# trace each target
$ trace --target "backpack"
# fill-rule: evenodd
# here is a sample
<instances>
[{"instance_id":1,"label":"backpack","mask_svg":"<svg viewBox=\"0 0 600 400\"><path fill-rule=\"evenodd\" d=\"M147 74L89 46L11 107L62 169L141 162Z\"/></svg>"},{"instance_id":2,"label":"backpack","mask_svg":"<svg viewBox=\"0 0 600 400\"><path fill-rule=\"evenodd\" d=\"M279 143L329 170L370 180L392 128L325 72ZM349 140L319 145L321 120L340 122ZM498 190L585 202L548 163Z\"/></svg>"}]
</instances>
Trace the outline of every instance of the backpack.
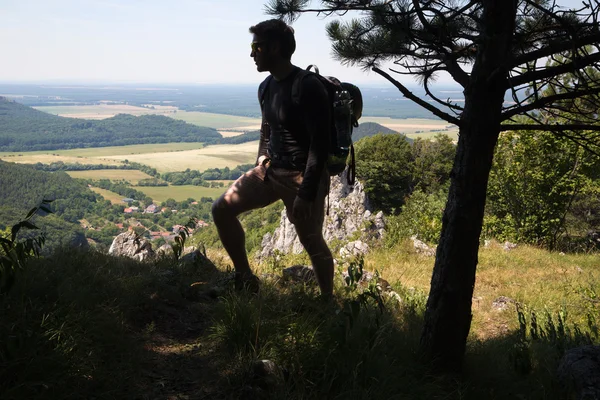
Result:
<instances>
[{"instance_id":1,"label":"backpack","mask_svg":"<svg viewBox=\"0 0 600 400\"><path fill-rule=\"evenodd\" d=\"M310 74L316 75L325 87L329 96L331 107L331 118L330 145L326 167L330 176L341 174L346 168L348 156L351 156L347 177L348 184L353 185L355 181L355 155L351 137L353 128L358 126L358 120L361 116L363 104L362 95L359 88L352 84L340 81L334 77L326 77L319 74L318 66L310 65L305 70L299 71L292 85L291 95L293 104L300 105L301 85L303 78ZM258 95L262 110L264 100L264 95L270 81L271 75L260 85ZM263 120L263 126L267 123ZM313 67L315 72L310 71Z\"/></svg>"}]
</instances>

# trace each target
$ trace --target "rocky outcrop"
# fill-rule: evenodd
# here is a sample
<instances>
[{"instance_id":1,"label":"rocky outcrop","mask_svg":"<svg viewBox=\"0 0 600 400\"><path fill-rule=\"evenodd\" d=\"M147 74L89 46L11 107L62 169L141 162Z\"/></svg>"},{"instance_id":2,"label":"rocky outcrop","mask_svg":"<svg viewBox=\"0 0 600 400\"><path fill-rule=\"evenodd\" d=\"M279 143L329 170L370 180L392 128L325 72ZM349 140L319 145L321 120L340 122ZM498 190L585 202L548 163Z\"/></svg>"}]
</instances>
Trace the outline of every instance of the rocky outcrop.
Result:
<instances>
[{"instance_id":1,"label":"rocky outcrop","mask_svg":"<svg viewBox=\"0 0 600 400\"><path fill-rule=\"evenodd\" d=\"M118 235L113 241L109 249L109 254L116 256L123 256L135 259L139 261L144 261L154 257L155 253L152 248L152 245L145 239L136 235L134 231L128 231Z\"/></svg>"},{"instance_id":2,"label":"rocky outcrop","mask_svg":"<svg viewBox=\"0 0 600 400\"><path fill-rule=\"evenodd\" d=\"M335 239L343 241L347 241L349 237L357 237L356 232L360 232L360 238L381 238L384 233L385 224L382 211L376 214L372 213L372 207L367 197L362 184L357 181L353 185L349 185L346 180L346 171L339 176L331 177L331 186L326 205L329 209L329 215L325 215L323 234L326 241L330 242ZM267 234L263 237L262 246L262 251L258 256L262 259L273 255L278 251L285 254L292 253L299 254L303 248L298 238L293 225L287 218L285 208L281 214L280 224L273 234Z\"/></svg>"}]
</instances>

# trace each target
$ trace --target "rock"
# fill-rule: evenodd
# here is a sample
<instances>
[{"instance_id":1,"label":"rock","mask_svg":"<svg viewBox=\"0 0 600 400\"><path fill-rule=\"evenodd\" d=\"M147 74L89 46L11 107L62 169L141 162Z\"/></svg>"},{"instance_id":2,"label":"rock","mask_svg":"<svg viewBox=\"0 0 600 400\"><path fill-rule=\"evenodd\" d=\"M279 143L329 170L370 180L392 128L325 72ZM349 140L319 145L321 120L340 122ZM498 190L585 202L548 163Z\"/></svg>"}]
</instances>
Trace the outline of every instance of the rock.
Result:
<instances>
[{"instance_id":1,"label":"rock","mask_svg":"<svg viewBox=\"0 0 600 400\"><path fill-rule=\"evenodd\" d=\"M115 256L123 256L132 258L141 261L145 261L154 257L155 253L152 248L152 246L147 240L142 237L138 237L133 231L128 231L118 235L113 241L109 249L109 254Z\"/></svg>"},{"instance_id":2,"label":"rock","mask_svg":"<svg viewBox=\"0 0 600 400\"><path fill-rule=\"evenodd\" d=\"M515 249L517 246L517 244L512 243L508 241L505 241L503 248L505 251L509 251Z\"/></svg>"},{"instance_id":3,"label":"rock","mask_svg":"<svg viewBox=\"0 0 600 400\"><path fill-rule=\"evenodd\" d=\"M411 238L413 241L413 245L417 253L423 254L427 256L435 256L436 251L436 247L431 247L429 246L425 243L419 240L416 236L412 236Z\"/></svg>"},{"instance_id":4,"label":"rock","mask_svg":"<svg viewBox=\"0 0 600 400\"><path fill-rule=\"evenodd\" d=\"M369 283L376 277L376 274L367 271L363 271L363 274L361 278L358 283L362 288L368 287ZM380 287L382 291L387 292L391 291L391 286L388 281L380 277L379 276L377 283ZM343 271L342 274L344 281L346 281L346 279L349 275L347 271Z\"/></svg>"},{"instance_id":5,"label":"rock","mask_svg":"<svg viewBox=\"0 0 600 400\"><path fill-rule=\"evenodd\" d=\"M600 400L600 346L589 345L568 350L563 357L559 365L557 372L558 379L569 394L574 395L577 400Z\"/></svg>"},{"instance_id":6,"label":"rock","mask_svg":"<svg viewBox=\"0 0 600 400\"><path fill-rule=\"evenodd\" d=\"M312 267L309 267L301 265L296 265L291 267L283 269L282 274L284 279L289 280L296 282L302 282L306 283L311 282L316 282L316 278Z\"/></svg>"},{"instance_id":7,"label":"rock","mask_svg":"<svg viewBox=\"0 0 600 400\"><path fill-rule=\"evenodd\" d=\"M369 246L365 243L359 240L360 241L356 241L350 242L348 244L341 248L339 254L342 259L354 256L354 257L366 254L369 250Z\"/></svg>"},{"instance_id":8,"label":"rock","mask_svg":"<svg viewBox=\"0 0 600 400\"><path fill-rule=\"evenodd\" d=\"M331 177L331 186L328 199L326 199L326 208L329 201L329 215L325 216L323 227L323 235L326 241L338 240L345 241L357 231L362 232L360 237L379 239L384 235L385 223L383 213L379 212L373 217L371 206L361 183L356 181L354 185L348 185L345 172L338 176ZM299 254L303 249L293 225L288 219L284 208L281 214L280 225L272 234L265 234L262 241L262 250L258 255L259 259L264 259L273 255L278 251L284 254Z\"/></svg>"},{"instance_id":9,"label":"rock","mask_svg":"<svg viewBox=\"0 0 600 400\"><path fill-rule=\"evenodd\" d=\"M269 360L257 360L253 366L253 370L254 378L261 383L266 384L265 386L271 387L275 384L279 383L282 377L282 371L273 361Z\"/></svg>"},{"instance_id":10,"label":"rock","mask_svg":"<svg viewBox=\"0 0 600 400\"><path fill-rule=\"evenodd\" d=\"M507 310L510 306L510 304L516 304L515 300L505 296L500 296L492 302L492 309L499 311L503 311Z\"/></svg>"},{"instance_id":11,"label":"rock","mask_svg":"<svg viewBox=\"0 0 600 400\"><path fill-rule=\"evenodd\" d=\"M156 255L158 256L169 257L173 257L174 252L173 251L172 247L168 244L163 244L163 245L159 247L156 251Z\"/></svg>"},{"instance_id":12,"label":"rock","mask_svg":"<svg viewBox=\"0 0 600 400\"><path fill-rule=\"evenodd\" d=\"M392 290L386 293L390 298L395 300L399 303L397 304L402 304L403 302L403 301L399 294L396 292Z\"/></svg>"}]
</instances>

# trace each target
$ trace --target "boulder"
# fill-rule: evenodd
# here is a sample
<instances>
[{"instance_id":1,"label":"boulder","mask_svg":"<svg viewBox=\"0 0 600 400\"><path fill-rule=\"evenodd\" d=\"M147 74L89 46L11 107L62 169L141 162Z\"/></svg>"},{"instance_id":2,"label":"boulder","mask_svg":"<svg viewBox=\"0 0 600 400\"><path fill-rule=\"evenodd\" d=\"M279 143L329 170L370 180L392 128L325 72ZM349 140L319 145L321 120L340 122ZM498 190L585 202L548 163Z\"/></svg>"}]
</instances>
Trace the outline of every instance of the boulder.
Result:
<instances>
[{"instance_id":1,"label":"boulder","mask_svg":"<svg viewBox=\"0 0 600 400\"><path fill-rule=\"evenodd\" d=\"M558 379L569 394L576 396L571 398L579 400L600 400L600 346L589 345L568 350L563 357L559 365L557 372Z\"/></svg>"},{"instance_id":2,"label":"boulder","mask_svg":"<svg viewBox=\"0 0 600 400\"><path fill-rule=\"evenodd\" d=\"M359 240L360 241L354 241L348 243L340 249L340 257L343 259L351 257L354 257L366 254L369 250L369 246L365 243Z\"/></svg>"},{"instance_id":3,"label":"boulder","mask_svg":"<svg viewBox=\"0 0 600 400\"><path fill-rule=\"evenodd\" d=\"M516 304L515 300L505 296L501 296L497 298L492 302L492 309L493 309L497 311L504 311L510 308L512 304L513 305Z\"/></svg>"},{"instance_id":4,"label":"boulder","mask_svg":"<svg viewBox=\"0 0 600 400\"><path fill-rule=\"evenodd\" d=\"M354 236L356 232L360 232L360 237L364 239L369 238L379 239L384 235L385 223L382 211L373 216L372 207L361 184L358 180L352 185L347 184L346 171L339 176L332 177L330 190L325 206L329 211L329 215L325 216L323 227L323 236L327 242L334 240L346 241L349 237ZM292 223L287 218L285 208L281 214L280 225L272 234L268 233L262 238L262 251L257 255L260 260L274 255L277 251L286 254L299 254L303 249Z\"/></svg>"},{"instance_id":5,"label":"boulder","mask_svg":"<svg viewBox=\"0 0 600 400\"><path fill-rule=\"evenodd\" d=\"M118 235L113 241L109 249L109 254L115 256L123 256L135 259L139 261L144 261L154 257L155 253L152 248L152 245L145 239L136 235L134 231L128 231Z\"/></svg>"},{"instance_id":6,"label":"boulder","mask_svg":"<svg viewBox=\"0 0 600 400\"><path fill-rule=\"evenodd\" d=\"M431 247L426 244L418 239L417 240L417 236L412 236L411 238L413 242L413 245L417 253L426 255L427 256L435 256L436 251L436 247Z\"/></svg>"}]
</instances>

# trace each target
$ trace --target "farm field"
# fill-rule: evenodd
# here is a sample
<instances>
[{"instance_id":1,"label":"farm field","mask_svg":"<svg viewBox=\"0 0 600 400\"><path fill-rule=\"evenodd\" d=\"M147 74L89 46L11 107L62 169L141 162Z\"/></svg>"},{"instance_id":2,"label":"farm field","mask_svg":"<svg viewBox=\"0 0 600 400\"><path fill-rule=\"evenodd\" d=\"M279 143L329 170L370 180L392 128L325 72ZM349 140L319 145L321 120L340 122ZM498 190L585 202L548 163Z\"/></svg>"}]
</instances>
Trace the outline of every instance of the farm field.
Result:
<instances>
[{"instance_id":1,"label":"farm field","mask_svg":"<svg viewBox=\"0 0 600 400\"><path fill-rule=\"evenodd\" d=\"M220 188L208 188L200 186L186 185L179 186L156 187L144 186L135 186L134 189L142 192L153 199L155 203L159 203L171 198L180 201L190 198L197 200L203 197L210 197L215 199L223 193L224 193L227 188L226 187Z\"/></svg>"},{"instance_id":2,"label":"farm field","mask_svg":"<svg viewBox=\"0 0 600 400\"><path fill-rule=\"evenodd\" d=\"M61 161L65 163L96 164L120 165L123 161L110 158L105 158L105 156L113 156L137 154L144 154L162 152L175 152L187 150L201 149L204 143L194 142L189 143L140 144L140 145L117 146L93 148L85 148L61 150L56 150L25 152L0 152L0 159L11 162L22 163L49 163Z\"/></svg>"},{"instance_id":3,"label":"farm field","mask_svg":"<svg viewBox=\"0 0 600 400\"><path fill-rule=\"evenodd\" d=\"M69 171L67 172L72 178L100 180L101 179L107 179L114 181L124 180L129 182L133 185L137 185L140 179L144 179L153 178L153 177L139 170L125 170L105 169L100 170L74 171Z\"/></svg>"},{"instance_id":4,"label":"farm field","mask_svg":"<svg viewBox=\"0 0 600 400\"><path fill-rule=\"evenodd\" d=\"M258 118L254 118L221 114L201 112L192 111L194 112L178 111L177 113L169 115L170 117L184 121L195 125L214 128L218 130L222 130L226 131L232 129L240 131L251 131L260 129L261 120Z\"/></svg>"},{"instance_id":5,"label":"farm field","mask_svg":"<svg viewBox=\"0 0 600 400\"><path fill-rule=\"evenodd\" d=\"M450 136L454 139L457 139L458 135L458 127L452 125L445 121L440 120L411 118L405 119L399 119L383 117L362 117L359 122L374 122L386 127L404 134L409 138L414 139L418 137L425 138L430 138L439 133L444 133Z\"/></svg>"},{"instance_id":6,"label":"farm field","mask_svg":"<svg viewBox=\"0 0 600 400\"><path fill-rule=\"evenodd\" d=\"M115 161L120 161L127 160L144 164L157 169L160 173L167 172L183 171L188 168L195 170L203 171L209 168L222 168L226 167L233 168L237 165L251 163L255 162L258 146L258 141L245 143L236 145L218 145L210 146L200 149L176 152L162 152L128 155L116 155L107 157Z\"/></svg>"},{"instance_id":7,"label":"farm field","mask_svg":"<svg viewBox=\"0 0 600 400\"><path fill-rule=\"evenodd\" d=\"M107 200L108 200L113 204L121 204L125 205L125 203L121 200L125 197L123 196L122 196L117 193L107 190L96 187L91 187L90 189L95 192L101 195Z\"/></svg>"},{"instance_id":8,"label":"farm field","mask_svg":"<svg viewBox=\"0 0 600 400\"><path fill-rule=\"evenodd\" d=\"M118 114L130 114L136 116L150 114L156 114L169 116L177 112L177 107L169 106L157 106L153 109L122 104L113 105L103 104L97 105L67 106L46 106L32 107L47 113L65 117L88 119L103 119L112 117Z\"/></svg>"}]
</instances>

